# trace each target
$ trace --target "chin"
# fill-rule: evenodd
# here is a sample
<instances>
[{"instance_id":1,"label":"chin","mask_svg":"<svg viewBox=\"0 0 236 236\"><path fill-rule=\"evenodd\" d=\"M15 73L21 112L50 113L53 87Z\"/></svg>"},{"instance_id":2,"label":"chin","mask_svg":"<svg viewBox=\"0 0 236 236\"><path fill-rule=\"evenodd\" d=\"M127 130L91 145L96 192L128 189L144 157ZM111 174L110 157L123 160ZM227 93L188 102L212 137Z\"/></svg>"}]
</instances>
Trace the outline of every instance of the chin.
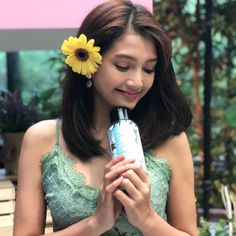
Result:
<instances>
[{"instance_id":1,"label":"chin","mask_svg":"<svg viewBox=\"0 0 236 236\"><path fill-rule=\"evenodd\" d=\"M136 99L132 101L129 101L122 99L117 100L119 99L115 100L117 101L113 100L111 104L110 102L110 105L112 108L117 107L125 107L131 110L133 110L137 105L140 100L141 99Z\"/></svg>"},{"instance_id":2,"label":"chin","mask_svg":"<svg viewBox=\"0 0 236 236\"><path fill-rule=\"evenodd\" d=\"M136 106L138 104L134 103L136 104L121 103L114 106L115 107L125 107L129 109L129 110L133 110Z\"/></svg>"},{"instance_id":3,"label":"chin","mask_svg":"<svg viewBox=\"0 0 236 236\"><path fill-rule=\"evenodd\" d=\"M129 110L133 110L136 106L136 104L132 106L126 106Z\"/></svg>"}]
</instances>

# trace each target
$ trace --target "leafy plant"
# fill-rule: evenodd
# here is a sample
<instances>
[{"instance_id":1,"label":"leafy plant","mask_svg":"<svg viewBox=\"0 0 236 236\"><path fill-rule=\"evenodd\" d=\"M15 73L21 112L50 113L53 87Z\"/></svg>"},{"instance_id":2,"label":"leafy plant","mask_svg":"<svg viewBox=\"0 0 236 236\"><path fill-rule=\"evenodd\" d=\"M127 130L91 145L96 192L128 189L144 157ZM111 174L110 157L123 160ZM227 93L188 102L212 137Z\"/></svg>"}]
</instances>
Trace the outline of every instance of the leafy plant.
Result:
<instances>
[{"instance_id":1,"label":"leafy plant","mask_svg":"<svg viewBox=\"0 0 236 236\"><path fill-rule=\"evenodd\" d=\"M39 115L37 109L37 108L33 102L31 101L30 100L28 104L24 104L21 96L19 92L15 91L16 92L12 93L8 91L1 91L0 102L0 130L2 133L5 132L20 132L24 131L33 124L38 121L39 121Z\"/></svg>"},{"instance_id":2,"label":"leafy plant","mask_svg":"<svg viewBox=\"0 0 236 236\"><path fill-rule=\"evenodd\" d=\"M199 236L211 236L210 227L210 223L203 218L201 217L199 220L199 225L198 230Z\"/></svg>"},{"instance_id":3,"label":"leafy plant","mask_svg":"<svg viewBox=\"0 0 236 236\"><path fill-rule=\"evenodd\" d=\"M57 87L51 87L53 88L49 88L40 93L36 94L31 98L31 102L37 107L39 114L40 120L50 119L55 118L59 116L59 111L60 97L61 97L60 93L60 89Z\"/></svg>"},{"instance_id":4,"label":"leafy plant","mask_svg":"<svg viewBox=\"0 0 236 236\"><path fill-rule=\"evenodd\" d=\"M205 219L201 217L199 220L199 224L198 229L199 236L209 236L213 235L218 236L229 236L228 228L229 220L225 219L220 219L219 222L215 223L211 223ZM236 232L236 225L234 222L233 227L233 232ZM214 234L211 234L211 232L214 232ZM234 233L233 235L235 235Z\"/></svg>"}]
</instances>

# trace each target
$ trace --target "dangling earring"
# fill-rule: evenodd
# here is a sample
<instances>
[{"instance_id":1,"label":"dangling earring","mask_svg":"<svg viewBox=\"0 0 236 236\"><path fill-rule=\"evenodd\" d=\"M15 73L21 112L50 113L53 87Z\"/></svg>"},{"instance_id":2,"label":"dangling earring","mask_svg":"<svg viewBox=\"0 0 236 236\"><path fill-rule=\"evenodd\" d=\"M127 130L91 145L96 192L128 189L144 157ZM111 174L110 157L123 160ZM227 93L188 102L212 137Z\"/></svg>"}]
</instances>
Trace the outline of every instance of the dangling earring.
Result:
<instances>
[{"instance_id":1,"label":"dangling earring","mask_svg":"<svg viewBox=\"0 0 236 236\"><path fill-rule=\"evenodd\" d=\"M88 75L86 75L86 80L87 78L86 85L87 89L88 88L92 87L92 82L91 78L92 80L92 75L90 74Z\"/></svg>"},{"instance_id":2,"label":"dangling earring","mask_svg":"<svg viewBox=\"0 0 236 236\"><path fill-rule=\"evenodd\" d=\"M91 79L87 79L86 86L87 88L91 88L92 86L92 80Z\"/></svg>"}]
</instances>

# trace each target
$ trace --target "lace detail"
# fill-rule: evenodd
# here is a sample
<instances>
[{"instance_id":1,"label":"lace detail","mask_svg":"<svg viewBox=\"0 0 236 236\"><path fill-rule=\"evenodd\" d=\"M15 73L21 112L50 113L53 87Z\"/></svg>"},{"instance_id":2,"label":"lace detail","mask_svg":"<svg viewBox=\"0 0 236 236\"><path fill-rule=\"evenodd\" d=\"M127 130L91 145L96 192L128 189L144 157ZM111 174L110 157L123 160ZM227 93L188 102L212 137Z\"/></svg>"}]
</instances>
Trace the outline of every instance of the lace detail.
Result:
<instances>
[{"instance_id":1,"label":"lace detail","mask_svg":"<svg viewBox=\"0 0 236 236\"><path fill-rule=\"evenodd\" d=\"M54 232L65 228L95 213L98 196L99 192L98 188L93 187L86 184L86 180L83 174L73 168L73 161L68 157L63 154L60 145L56 144L51 152L44 156L41 161L42 175L42 185L45 195L45 199L51 211L53 222ZM166 220L166 205L169 188L169 182L171 174L171 170L167 159L154 157L149 153L145 153L145 159L148 172L152 185L151 192L151 203L153 208L162 218ZM128 236L141 235L140 231L129 223L125 212L122 212L118 218L113 228L103 234L105 236Z\"/></svg>"}]
</instances>

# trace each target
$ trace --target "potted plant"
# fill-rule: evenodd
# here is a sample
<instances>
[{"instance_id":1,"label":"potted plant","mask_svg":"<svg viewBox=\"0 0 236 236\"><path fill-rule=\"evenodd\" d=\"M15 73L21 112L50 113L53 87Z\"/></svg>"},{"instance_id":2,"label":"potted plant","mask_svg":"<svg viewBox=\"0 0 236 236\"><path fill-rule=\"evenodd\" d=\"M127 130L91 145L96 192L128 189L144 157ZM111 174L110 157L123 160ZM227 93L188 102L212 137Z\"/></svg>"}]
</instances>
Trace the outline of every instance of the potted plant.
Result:
<instances>
[{"instance_id":1,"label":"potted plant","mask_svg":"<svg viewBox=\"0 0 236 236\"><path fill-rule=\"evenodd\" d=\"M11 174L15 175L17 172L17 168L19 152L21 145L22 140L24 133L29 127L40 119L37 108L32 100L27 104L23 103L22 97L19 92L10 93L9 91L1 91L0 98L0 131L3 141L3 149L1 154L3 163L6 168L7 174Z\"/></svg>"}]
</instances>

